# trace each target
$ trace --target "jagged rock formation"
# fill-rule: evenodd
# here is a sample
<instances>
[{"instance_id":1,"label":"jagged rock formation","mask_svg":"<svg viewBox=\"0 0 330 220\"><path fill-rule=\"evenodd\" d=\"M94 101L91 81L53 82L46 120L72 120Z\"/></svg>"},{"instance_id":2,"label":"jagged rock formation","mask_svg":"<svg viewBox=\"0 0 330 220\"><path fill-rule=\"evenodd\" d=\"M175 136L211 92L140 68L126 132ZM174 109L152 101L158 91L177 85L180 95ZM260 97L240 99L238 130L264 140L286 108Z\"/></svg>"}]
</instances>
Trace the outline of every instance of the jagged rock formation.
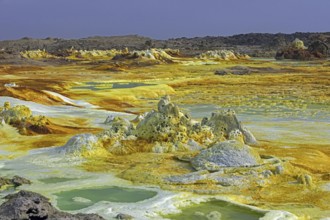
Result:
<instances>
[{"instance_id":1,"label":"jagged rock formation","mask_svg":"<svg viewBox=\"0 0 330 220\"><path fill-rule=\"evenodd\" d=\"M192 126L191 120L188 115L184 115L177 106L170 102L170 98L167 96L161 99L158 104L158 111L152 111L147 114L144 119L140 121L137 126L135 133L138 138L154 141L167 141L171 142L184 141L188 138L187 135L188 130L191 130Z\"/></svg>"},{"instance_id":2,"label":"jagged rock formation","mask_svg":"<svg viewBox=\"0 0 330 220\"><path fill-rule=\"evenodd\" d=\"M159 101L157 110L153 110L149 112L139 116L131 122L120 117L108 117L105 122L108 126L108 129L96 135L88 134L84 134L78 135L72 138L60 150L64 152L77 155L95 151L106 151L116 155L128 154L136 152L156 152L161 153L165 152L186 151L198 151L210 147L215 143L227 140L236 140L242 143L249 144L256 144L257 142L252 133L242 126L240 122L237 120L235 112L229 110L212 114L210 118L204 118L202 122L193 121L189 115L181 111L178 106L172 103L169 96L165 96Z\"/></svg>"},{"instance_id":3,"label":"jagged rock formation","mask_svg":"<svg viewBox=\"0 0 330 220\"><path fill-rule=\"evenodd\" d=\"M94 214L71 214L62 212L55 209L49 201L49 199L37 193L22 190L20 192L6 196L7 201L3 203L0 207L0 219L3 220L56 220L60 219L80 220L104 220L101 216Z\"/></svg>"},{"instance_id":4,"label":"jagged rock formation","mask_svg":"<svg viewBox=\"0 0 330 220\"><path fill-rule=\"evenodd\" d=\"M205 125L210 127L215 135L223 135L227 139L243 139L241 140L243 143L250 144L256 144L257 142L255 138L252 133L242 126L241 122L239 122L236 116L236 113L232 110L226 110L228 111L223 111L217 112L212 114L210 118L203 118L201 125ZM239 137L242 136L242 138Z\"/></svg>"}]
</instances>

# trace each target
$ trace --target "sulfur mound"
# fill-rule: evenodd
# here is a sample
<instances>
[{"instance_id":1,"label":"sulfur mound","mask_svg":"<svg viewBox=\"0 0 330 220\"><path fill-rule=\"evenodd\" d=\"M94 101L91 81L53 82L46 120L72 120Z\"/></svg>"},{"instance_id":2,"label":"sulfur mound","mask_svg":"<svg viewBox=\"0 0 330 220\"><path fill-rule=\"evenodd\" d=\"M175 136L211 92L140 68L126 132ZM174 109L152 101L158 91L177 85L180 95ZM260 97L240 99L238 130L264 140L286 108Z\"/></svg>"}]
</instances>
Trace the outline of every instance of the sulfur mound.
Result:
<instances>
[{"instance_id":1,"label":"sulfur mound","mask_svg":"<svg viewBox=\"0 0 330 220\"><path fill-rule=\"evenodd\" d=\"M208 51L199 55L197 58L202 59L207 59L224 60L232 60L243 59L247 59L251 58L249 56L245 54L241 54L233 51L231 50L215 50L211 51Z\"/></svg>"},{"instance_id":2,"label":"sulfur mound","mask_svg":"<svg viewBox=\"0 0 330 220\"><path fill-rule=\"evenodd\" d=\"M127 51L124 53L120 53L115 56L114 56L112 60L137 60L135 59L146 60L155 61L161 63L174 63L174 58L169 54L176 54L179 52L172 50L168 50L152 48L152 49L137 51Z\"/></svg>"},{"instance_id":3,"label":"sulfur mound","mask_svg":"<svg viewBox=\"0 0 330 220\"><path fill-rule=\"evenodd\" d=\"M242 133L243 139L242 141L247 144L256 144L257 142L255 138L251 132L244 127L242 126L241 122L237 120L236 113L232 110L228 110L226 111L220 111L212 114L210 118L203 118L202 123L202 125L205 125L211 128L213 133L216 135L223 135L228 139L235 136L234 133L231 134L231 132L234 132L237 130Z\"/></svg>"},{"instance_id":4,"label":"sulfur mound","mask_svg":"<svg viewBox=\"0 0 330 220\"><path fill-rule=\"evenodd\" d=\"M65 153L73 154L90 152L103 150L116 155L123 155L138 152L154 152L159 153L181 151L199 151L207 148L219 142L227 140L236 140L239 142L247 144L255 144L256 140L250 131L243 127L236 117L235 112L229 110L212 114L211 118L204 118L201 122L193 121L189 115L185 113L176 105L172 103L169 96L165 96L158 102L157 110L153 110L142 115L131 121L120 117L114 117L110 116L105 120L105 124L109 127L98 135L86 134L78 135L69 140L67 144L62 147Z\"/></svg>"},{"instance_id":5,"label":"sulfur mound","mask_svg":"<svg viewBox=\"0 0 330 220\"><path fill-rule=\"evenodd\" d=\"M95 135L91 134L78 134L80 135L73 136L64 146L59 149L59 151L64 153L66 154L70 154L79 155L82 153L87 152L91 152L95 150L100 146L99 143L98 139Z\"/></svg>"},{"instance_id":6,"label":"sulfur mound","mask_svg":"<svg viewBox=\"0 0 330 220\"><path fill-rule=\"evenodd\" d=\"M12 107L11 106L9 102L5 102L3 108L0 108L0 119L1 123L5 123L12 126L17 128L21 134L47 133L51 132L47 129L47 125L50 123L49 122L47 118L43 116L33 116L31 111L28 107L23 105L19 105Z\"/></svg>"},{"instance_id":7,"label":"sulfur mound","mask_svg":"<svg viewBox=\"0 0 330 220\"><path fill-rule=\"evenodd\" d=\"M213 171L220 170L221 167L248 167L258 165L261 163L261 159L257 151L252 148L237 141L232 140L218 143L213 146L212 147L201 151L199 155L192 159L191 162L192 166L197 170L206 170Z\"/></svg>"},{"instance_id":8,"label":"sulfur mound","mask_svg":"<svg viewBox=\"0 0 330 220\"><path fill-rule=\"evenodd\" d=\"M152 111L148 113L145 117L137 126L135 131L135 135L139 138L154 141L170 141L168 142L187 141L187 131L192 129L192 124L189 116L184 114L180 111L178 106L170 102L170 98L167 96L161 99L158 104L158 111Z\"/></svg>"}]
</instances>

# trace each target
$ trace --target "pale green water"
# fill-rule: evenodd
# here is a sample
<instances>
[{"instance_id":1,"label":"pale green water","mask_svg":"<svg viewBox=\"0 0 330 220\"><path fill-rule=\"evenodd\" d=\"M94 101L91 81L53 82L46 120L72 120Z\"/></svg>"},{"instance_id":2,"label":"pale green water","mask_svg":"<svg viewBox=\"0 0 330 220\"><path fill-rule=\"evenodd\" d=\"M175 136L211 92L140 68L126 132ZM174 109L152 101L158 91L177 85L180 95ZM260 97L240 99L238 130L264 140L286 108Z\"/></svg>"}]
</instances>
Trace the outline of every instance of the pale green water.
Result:
<instances>
[{"instance_id":1,"label":"pale green water","mask_svg":"<svg viewBox=\"0 0 330 220\"><path fill-rule=\"evenodd\" d=\"M178 214L165 216L167 218L175 220L232 220L258 220L259 218L264 216L265 214L254 211L250 209L231 204L227 202L221 201L210 201L182 209L182 213ZM218 218L213 215L213 219L211 216L207 216L213 211L217 211L217 212L221 213L221 218Z\"/></svg>"},{"instance_id":2,"label":"pale green water","mask_svg":"<svg viewBox=\"0 0 330 220\"><path fill-rule=\"evenodd\" d=\"M47 178L39 179L39 181L40 181L47 184L58 183L65 182L73 180L77 180L74 178L70 178L54 177L51 177Z\"/></svg>"},{"instance_id":3,"label":"pale green water","mask_svg":"<svg viewBox=\"0 0 330 220\"><path fill-rule=\"evenodd\" d=\"M68 191L63 191L54 195L58 196L57 197L57 205L59 209L67 211L79 210L90 206L98 202L102 201L117 202L128 203L132 203L148 199L156 196L157 192L140 189L129 188L117 187L113 187L91 188L79 189Z\"/></svg>"}]
</instances>

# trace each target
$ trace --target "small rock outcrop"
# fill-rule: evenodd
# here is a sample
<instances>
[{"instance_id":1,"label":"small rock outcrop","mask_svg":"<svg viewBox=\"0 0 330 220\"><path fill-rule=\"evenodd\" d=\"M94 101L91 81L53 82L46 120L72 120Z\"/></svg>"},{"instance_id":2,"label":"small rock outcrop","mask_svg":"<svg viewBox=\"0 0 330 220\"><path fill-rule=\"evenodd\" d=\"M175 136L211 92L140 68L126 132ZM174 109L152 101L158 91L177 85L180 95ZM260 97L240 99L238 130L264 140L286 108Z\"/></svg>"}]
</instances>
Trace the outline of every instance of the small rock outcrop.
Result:
<instances>
[{"instance_id":1,"label":"small rock outcrop","mask_svg":"<svg viewBox=\"0 0 330 220\"><path fill-rule=\"evenodd\" d=\"M311 176L307 174L301 174L297 176L297 182L300 184L306 185L307 186L311 186L309 187L313 186L313 181Z\"/></svg>"},{"instance_id":2,"label":"small rock outcrop","mask_svg":"<svg viewBox=\"0 0 330 220\"><path fill-rule=\"evenodd\" d=\"M257 151L252 148L237 141L233 140L231 141L227 141L218 143L211 147L207 149L203 150L194 158L191 161L192 166L197 170L204 170L215 171L219 170L223 167L248 167L253 166L260 165L261 159Z\"/></svg>"},{"instance_id":3,"label":"small rock outcrop","mask_svg":"<svg viewBox=\"0 0 330 220\"><path fill-rule=\"evenodd\" d=\"M15 194L8 195L4 198L8 200L0 206L0 219L3 220L56 220L60 219L81 220L105 220L101 216L94 214L71 214L62 212L54 208L47 198L37 193L23 190Z\"/></svg>"},{"instance_id":4,"label":"small rock outcrop","mask_svg":"<svg viewBox=\"0 0 330 220\"><path fill-rule=\"evenodd\" d=\"M31 184L31 181L27 179L16 175L11 178L0 177L0 188L7 186L12 186L16 187L20 186L24 184Z\"/></svg>"},{"instance_id":5,"label":"small rock outcrop","mask_svg":"<svg viewBox=\"0 0 330 220\"><path fill-rule=\"evenodd\" d=\"M123 220L130 220L134 219L133 216L127 214L119 213L116 217L116 219Z\"/></svg>"}]
</instances>

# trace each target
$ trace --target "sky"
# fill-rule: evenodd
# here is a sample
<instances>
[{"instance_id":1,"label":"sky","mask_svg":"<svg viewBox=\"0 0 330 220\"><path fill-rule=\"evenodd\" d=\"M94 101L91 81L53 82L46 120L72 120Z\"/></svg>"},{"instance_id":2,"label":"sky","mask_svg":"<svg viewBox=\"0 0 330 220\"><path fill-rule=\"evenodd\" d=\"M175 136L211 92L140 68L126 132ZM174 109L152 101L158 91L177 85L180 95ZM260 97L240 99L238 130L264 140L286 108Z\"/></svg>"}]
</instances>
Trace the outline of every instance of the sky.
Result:
<instances>
[{"instance_id":1,"label":"sky","mask_svg":"<svg viewBox=\"0 0 330 220\"><path fill-rule=\"evenodd\" d=\"M24 37L42 38L51 37L68 38L79 38L91 36L112 36L136 34L157 39L164 39L180 37L213 36L226 36L244 33L274 33L313 32L330 32L330 0L0 0L0 40L17 39Z\"/></svg>"}]
</instances>

